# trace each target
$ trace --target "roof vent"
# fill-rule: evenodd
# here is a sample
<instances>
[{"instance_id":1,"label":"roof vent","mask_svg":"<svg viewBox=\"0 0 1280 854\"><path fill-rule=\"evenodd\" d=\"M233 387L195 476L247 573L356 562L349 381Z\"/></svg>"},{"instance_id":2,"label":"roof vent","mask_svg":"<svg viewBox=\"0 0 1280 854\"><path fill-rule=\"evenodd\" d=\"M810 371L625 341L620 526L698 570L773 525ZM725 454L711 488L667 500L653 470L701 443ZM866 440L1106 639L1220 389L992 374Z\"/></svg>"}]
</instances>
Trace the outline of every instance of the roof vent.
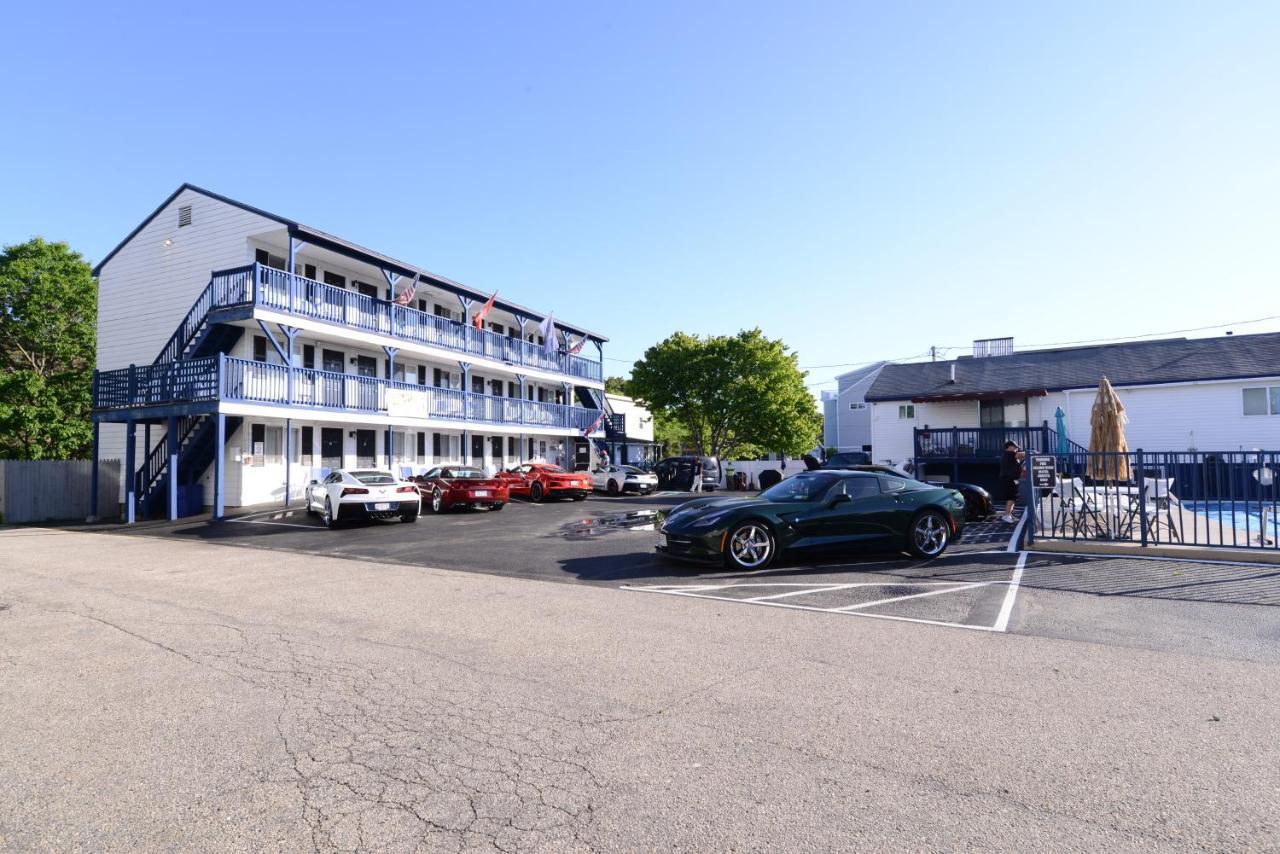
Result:
<instances>
[{"instance_id":1,"label":"roof vent","mask_svg":"<svg viewBox=\"0 0 1280 854\"><path fill-rule=\"evenodd\" d=\"M953 362L950 366L949 379L949 384L955 384L957 380L956 379L956 366Z\"/></svg>"},{"instance_id":2,"label":"roof vent","mask_svg":"<svg viewBox=\"0 0 1280 854\"><path fill-rule=\"evenodd\" d=\"M973 341L973 357L978 358L1013 355L1014 350L1013 337L991 339L982 339Z\"/></svg>"},{"instance_id":3,"label":"roof vent","mask_svg":"<svg viewBox=\"0 0 1280 854\"><path fill-rule=\"evenodd\" d=\"M192 224L192 205L184 205L179 207L178 214L178 227L184 227Z\"/></svg>"}]
</instances>

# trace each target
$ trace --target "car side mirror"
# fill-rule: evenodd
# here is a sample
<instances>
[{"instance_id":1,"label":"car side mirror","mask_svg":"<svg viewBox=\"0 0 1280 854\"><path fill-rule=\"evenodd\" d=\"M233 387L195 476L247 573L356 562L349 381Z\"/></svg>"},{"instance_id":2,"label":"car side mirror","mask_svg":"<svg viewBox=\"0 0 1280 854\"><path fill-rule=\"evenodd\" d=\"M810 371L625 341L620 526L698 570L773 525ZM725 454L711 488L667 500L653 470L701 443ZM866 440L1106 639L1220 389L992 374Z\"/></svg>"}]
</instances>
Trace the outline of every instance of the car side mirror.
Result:
<instances>
[{"instance_id":1,"label":"car side mirror","mask_svg":"<svg viewBox=\"0 0 1280 854\"><path fill-rule=\"evenodd\" d=\"M839 493L832 497L829 503L829 508L833 508L842 503L846 503L852 500L851 496L845 493Z\"/></svg>"},{"instance_id":2,"label":"car side mirror","mask_svg":"<svg viewBox=\"0 0 1280 854\"><path fill-rule=\"evenodd\" d=\"M310 480L310 485L313 486L319 485L319 481L314 479Z\"/></svg>"}]
</instances>

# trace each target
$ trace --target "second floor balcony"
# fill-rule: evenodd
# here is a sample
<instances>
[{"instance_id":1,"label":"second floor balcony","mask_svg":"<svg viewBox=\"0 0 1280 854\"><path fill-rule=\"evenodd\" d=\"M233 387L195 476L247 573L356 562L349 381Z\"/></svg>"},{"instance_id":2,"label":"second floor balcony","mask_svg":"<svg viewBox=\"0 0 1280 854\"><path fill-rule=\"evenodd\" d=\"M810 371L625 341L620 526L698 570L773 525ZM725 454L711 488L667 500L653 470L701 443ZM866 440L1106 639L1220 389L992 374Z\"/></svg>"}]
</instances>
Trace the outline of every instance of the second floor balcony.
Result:
<instances>
[{"instance_id":1,"label":"second floor balcony","mask_svg":"<svg viewBox=\"0 0 1280 854\"><path fill-rule=\"evenodd\" d=\"M504 335L413 308L255 263L244 267L215 272L208 287L193 309L193 314L220 313L227 315L234 309L258 308L307 320L353 329L446 350L462 358L484 358L515 367L527 367L597 383L603 381L602 363L570 351L582 341L564 342L556 341L549 347L512 335ZM191 316L170 341L158 362L180 359L185 343L184 332L200 320Z\"/></svg>"},{"instance_id":2,"label":"second floor balcony","mask_svg":"<svg viewBox=\"0 0 1280 854\"><path fill-rule=\"evenodd\" d=\"M95 377L94 408L97 420L145 419L152 414L215 412L220 403L257 404L300 408L326 414L366 414L420 421L487 424L527 430L603 430L601 411L597 409L394 381L373 377L277 365L221 356L98 372Z\"/></svg>"}]
</instances>

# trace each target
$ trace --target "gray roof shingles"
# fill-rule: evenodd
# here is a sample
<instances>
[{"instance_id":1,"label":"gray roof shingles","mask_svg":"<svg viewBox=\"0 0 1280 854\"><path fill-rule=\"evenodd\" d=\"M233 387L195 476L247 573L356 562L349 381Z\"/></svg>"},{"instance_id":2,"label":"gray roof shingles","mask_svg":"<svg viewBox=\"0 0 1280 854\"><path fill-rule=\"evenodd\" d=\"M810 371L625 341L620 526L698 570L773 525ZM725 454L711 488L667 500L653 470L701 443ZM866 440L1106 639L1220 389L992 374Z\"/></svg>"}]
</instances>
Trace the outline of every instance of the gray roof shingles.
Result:
<instances>
[{"instance_id":1,"label":"gray roof shingles","mask_svg":"<svg viewBox=\"0 0 1280 854\"><path fill-rule=\"evenodd\" d=\"M1104 375L1116 386L1259 377L1280 375L1280 332L1257 335L1133 342L1066 349L1029 351L1006 356L961 359L939 362L886 365L866 395L868 401L892 400L1044 390L1048 391L1095 387ZM949 382L951 365L956 367L956 383Z\"/></svg>"}]
</instances>

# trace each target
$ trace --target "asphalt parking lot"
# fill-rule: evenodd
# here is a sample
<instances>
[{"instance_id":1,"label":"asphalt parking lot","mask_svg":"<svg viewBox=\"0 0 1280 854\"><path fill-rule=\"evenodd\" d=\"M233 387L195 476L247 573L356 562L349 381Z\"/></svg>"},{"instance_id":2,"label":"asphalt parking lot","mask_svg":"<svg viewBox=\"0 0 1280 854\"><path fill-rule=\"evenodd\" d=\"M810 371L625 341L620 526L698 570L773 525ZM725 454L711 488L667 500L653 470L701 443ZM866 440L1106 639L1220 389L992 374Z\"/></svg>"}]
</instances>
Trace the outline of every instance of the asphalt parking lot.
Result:
<instances>
[{"instance_id":1,"label":"asphalt parking lot","mask_svg":"<svg viewBox=\"0 0 1280 854\"><path fill-rule=\"evenodd\" d=\"M665 560L653 551L661 514L691 498L686 492L612 498L596 495L583 502L514 500L501 512L462 510L435 516L427 511L415 524L361 522L330 531L301 508L246 508L222 524L199 518L177 522L150 522L114 532L394 564L558 582L609 586L627 594L680 596L717 605L753 606L813 612L826 618L853 617L939 625L965 630L1025 634L1156 649L1194 649L1213 655L1280 662L1275 606L1280 606L1280 567L1239 565L1228 562L1176 561L1016 552L1013 543L1017 528L996 521L971 523L943 557L927 562L896 553L781 560L765 572L747 574Z\"/></svg>"}]
</instances>

